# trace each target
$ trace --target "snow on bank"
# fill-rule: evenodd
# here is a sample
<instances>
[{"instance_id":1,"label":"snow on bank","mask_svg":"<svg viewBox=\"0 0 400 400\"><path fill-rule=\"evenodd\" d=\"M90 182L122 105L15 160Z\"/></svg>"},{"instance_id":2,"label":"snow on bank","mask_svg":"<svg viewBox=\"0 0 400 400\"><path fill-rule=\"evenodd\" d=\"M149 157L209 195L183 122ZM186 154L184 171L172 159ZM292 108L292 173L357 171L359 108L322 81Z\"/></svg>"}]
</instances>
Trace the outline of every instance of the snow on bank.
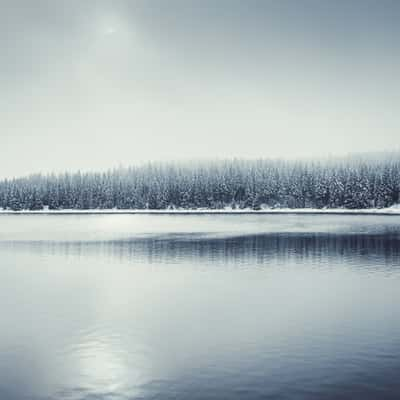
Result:
<instances>
[{"instance_id":1,"label":"snow on bank","mask_svg":"<svg viewBox=\"0 0 400 400\"><path fill-rule=\"evenodd\" d=\"M94 209L82 210L72 209L50 210L46 209L40 210L26 210L16 211L0 209L0 214L7 214L11 215L16 214L345 214L363 214L396 215L400 215L400 204L385 208L351 209L338 208L334 209L323 208L325 209L301 208L296 209L286 208L276 208L272 209L264 208L260 210L246 209L234 209L230 208L218 209L166 209L162 210L134 209Z\"/></svg>"}]
</instances>

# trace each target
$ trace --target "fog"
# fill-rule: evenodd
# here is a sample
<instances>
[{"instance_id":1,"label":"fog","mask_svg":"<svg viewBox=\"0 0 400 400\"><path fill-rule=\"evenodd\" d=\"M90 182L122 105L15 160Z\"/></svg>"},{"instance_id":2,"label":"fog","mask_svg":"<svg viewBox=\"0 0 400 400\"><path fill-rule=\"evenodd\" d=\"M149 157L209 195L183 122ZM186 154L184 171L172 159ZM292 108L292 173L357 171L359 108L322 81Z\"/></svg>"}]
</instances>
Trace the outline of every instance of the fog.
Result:
<instances>
[{"instance_id":1,"label":"fog","mask_svg":"<svg viewBox=\"0 0 400 400\"><path fill-rule=\"evenodd\" d=\"M0 178L38 172L105 168L154 160L218 158L305 157L346 154L350 152L377 151L398 148L400 84L398 73L400 66L399 32L400 2L387 0L331 1L304 0L300 1L198 1L184 0L88 1L0 0L1 9L0 20Z\"/></svg>"}]
</instances>

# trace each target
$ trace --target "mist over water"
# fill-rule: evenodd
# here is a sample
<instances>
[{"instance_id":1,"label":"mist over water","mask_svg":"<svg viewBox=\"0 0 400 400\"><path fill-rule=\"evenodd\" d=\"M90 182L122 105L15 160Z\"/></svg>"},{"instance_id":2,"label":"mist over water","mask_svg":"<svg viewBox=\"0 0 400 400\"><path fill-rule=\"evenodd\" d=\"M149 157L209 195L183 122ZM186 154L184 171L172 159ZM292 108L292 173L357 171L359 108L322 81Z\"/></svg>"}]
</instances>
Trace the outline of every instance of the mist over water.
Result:
<instances>
[{"instance_id":1,"label":"mist over water","mask_svg":"<svg viewBox=\"0 0 400 400\"><path fill-rule=\"evenodd\" d=\"M0 398L13 400L72 399L310 399L397 399L400 392L397 373L400 369L400 216L261 215L175 216L161 215L87 215L53 216L0 216L0 316Z\"/></svg>"}]
</instances>

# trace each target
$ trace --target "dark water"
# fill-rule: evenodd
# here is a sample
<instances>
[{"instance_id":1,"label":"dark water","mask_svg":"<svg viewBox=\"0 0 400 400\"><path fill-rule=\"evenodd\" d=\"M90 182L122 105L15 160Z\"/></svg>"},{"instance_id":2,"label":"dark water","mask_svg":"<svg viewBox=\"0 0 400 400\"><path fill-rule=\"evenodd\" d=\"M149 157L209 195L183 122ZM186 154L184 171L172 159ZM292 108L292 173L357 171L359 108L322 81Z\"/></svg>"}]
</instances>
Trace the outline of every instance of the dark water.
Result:
<instances>
[{"instance_id":1,"label":"dark water","mask_svg":"<svg viewBox=\"0 0 400 400\"><path fill-rule=\"evenodd\" d=\"M5 216L0 216L0 400L84 399L400 399L400 216L263 215L201 216L187 215Z\"/></svg>"}]
</instances>

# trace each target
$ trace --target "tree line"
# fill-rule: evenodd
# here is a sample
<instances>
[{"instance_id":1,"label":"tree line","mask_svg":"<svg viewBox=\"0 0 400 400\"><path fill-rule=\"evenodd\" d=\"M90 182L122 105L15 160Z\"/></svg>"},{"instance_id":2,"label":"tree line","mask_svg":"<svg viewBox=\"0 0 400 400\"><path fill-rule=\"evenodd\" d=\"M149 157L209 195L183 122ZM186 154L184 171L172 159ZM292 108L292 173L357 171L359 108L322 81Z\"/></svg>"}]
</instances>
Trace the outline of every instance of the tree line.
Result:
<instances>
[{"instance_id":1,"label":"tree line","mask_svg":"<svg viewBox=\"0 0 400 400\"><path fill-rule=\"evenodd\" d=\"M220 209L225 207L259 209L264 207L283 208L342 208L357 209L389 207L400 202L400 157L398 153L379 157L353 157L323 161L243 160L206 161L186 163L180 162L150 163L140 166L114 169L106 172L81 172L43 175L38 174L20 178L6 179L0 182L0 208L14 210L37 210L47 207L54 210L61 209L197 209L201 208Z\"/></svg>"}]
</instances>

